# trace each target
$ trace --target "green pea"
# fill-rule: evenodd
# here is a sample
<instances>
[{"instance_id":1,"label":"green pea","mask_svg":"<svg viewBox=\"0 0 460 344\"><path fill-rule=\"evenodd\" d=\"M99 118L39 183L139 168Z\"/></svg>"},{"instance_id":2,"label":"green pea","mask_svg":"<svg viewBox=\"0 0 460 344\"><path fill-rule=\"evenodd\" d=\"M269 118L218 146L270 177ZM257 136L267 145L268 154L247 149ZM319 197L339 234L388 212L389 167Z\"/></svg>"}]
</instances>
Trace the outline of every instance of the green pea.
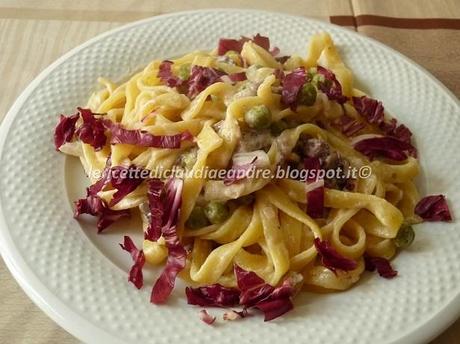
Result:
<instances>
[{"instance_id":1,"label":"green pea","mask_svg":"<svg viewBox=\"0 0 460 344\"><path fill-rule=\"evenodd\" d=\"M288 127L287 123L281 120L271 124L270 129L272 135L277 136L281 134L284 130L288 128Z\"/></svg>"},{"instance_id":2,"label":"green pea","mask_svg":"<svg viewBox=\"0 0 460 344\"><path fill-rule=\"evenodd\" d=\"M197 155L197 151L196 149L192 149L190 150L185 152L180 158L179 162L181 167L185 168L187 170L191 170L195 164L196 162Z\"/></svg>"},{"instance_id":3,"label":"green pea","mask_svg":"<svg viewBox=\"0 0 460 344\"><path fill-rule=\"evenodd\" d=\"M310 83L305 83L302 87L299 93L299 104L307 106L311 106L315 103L317 95L317 91L314 85Z\"/></svg>"},{"instance_id":4,"label":"green pea","mask_svg":"<svg viewBox=\"0 0 460 344\"><path fill-rule=\"evenodd\" d=\"M196 162L196 154L190 153L188 154L186 154L183 158L184 167L189 170L191 170L195 164Z\"/></svg>"},{"instance_id":5,"label":"green pea","mask_svg":"<svg viewBox=\"0 0 460 344\"><path fill-rule=\"evenodd\" d=\"M226 204L221 202L220 202L213 201L208 203L204 209L204 212L209 221L213 224L218 224L224 222L229 216L229 210Z\"/></svg>"},{"instance_id":6,"label":"green pea","mask_svg":"<svg viewBox=\"0 0 460 344\"><path fill-rule=\"evenodd\" d=\"M311 83L317 87L319 88L319 87L323 86L326 88L328 88L332 86L332 81L328 79L325 78L324 75L320 74L317 74L313 76Z\"/></svg>"},{"instance_id":7,"label":"green pea","mask_svg":"<svg viewBox=\"0 0 460 344\"><path fill-rule=\"evenodd\" d=\"M209 225L209 223L204 210L203 207L199 206L195 206L186 222L186 227L192 229L196 229L204 227L208 225Z\"/></svg>"},{"instance_id":8,"label":"green pea","mask_svg":"<svg viewBox=\"0 0 460 344\"><path fill-rule=\"evenodd\" d=\"M313 77L317 74L317 70L316 67L312 67L308 69L306 74L307 78L307 80L313 80Z\"/></svg>"},{"instance_id":9,"label":"green pea","mask_svg":"<svg viewBox=\"0 0 460 344\"><path fill-rule=\"evenodd\" d=\"M398 247L403 249L409 247L412 243L413 242L415 237L415 233L412 227L410 226L404 226L400 228L396 237L394 240L395 245Z\"/></svg>"},{"instance_id":10,"label":"green pea","mask_svg":"<svg viewBox=\"0 0 460 344\"><path fill-rule=\"evenodd\" d=\"M272 117L270 109L264 105L259 105L253 107L244 114L245 121L248 125L250 127L254 129L264 129L269 127L271 123L271 119Z\"/></svg>"},{"instance_id":11,"label":"green pea","mask_svg":"<svg viewBox=\"0 0 460 344\"><path fill-rule=\"evenodd\" d=\"M189 64L182 64L179 68L178 73L178 77L183 80L187 80L188 79L190 75L191 65Z\"/></svg>"}]
</instances>

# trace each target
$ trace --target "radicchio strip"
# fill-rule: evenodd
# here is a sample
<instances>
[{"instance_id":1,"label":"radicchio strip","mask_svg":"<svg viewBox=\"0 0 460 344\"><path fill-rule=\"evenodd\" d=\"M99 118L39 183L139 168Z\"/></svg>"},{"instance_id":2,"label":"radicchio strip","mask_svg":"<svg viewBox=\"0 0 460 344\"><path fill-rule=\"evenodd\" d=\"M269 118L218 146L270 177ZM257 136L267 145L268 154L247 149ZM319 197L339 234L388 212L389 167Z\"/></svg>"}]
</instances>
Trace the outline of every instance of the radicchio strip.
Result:
<instances>
[{"instance_id":1,"label":"radicchio strip","mask_svg":"<svg viewBox=\"0 0 460 344\"><path fill-rule=\"evenodd\" d=\"M293 303L288 299L278 299L263 301L256 304L255 307L264 313L264 321L269 321L274 319L284 314L293 309Z\"/></svg>"},{"instance_id":2,"label":"radicchio strip","mask_svg":"<svg viewBox=\"0 0 460 344\"><path fill-rule=\"evenodd\" d=\"M221 77L226 74L216 69L200 66L194 65L192 67L190 76L187 82L188 84L188 97L193 98L209 86L217 82L221 81Z\"/></svg>"},{"instance_id":3,"label":"radicchio strip","mask_svg":"<svg viewBox=\"0 0 460 344\"><path fill-rule=\"evenodd\" d=\"M240 299L240 304L246 307L253 307L261 310L264 314L264 321L270 321L284 314L293 308L291 298L294 294L295 291L292 282L290 278L285 279L279 287L274 287L264 282L265 281L253 272L247 271L235 265L234 269L238 286L241 292Z\"/></svg>"},{"instance_id":4,"label":"radicchio strip","mask_svg":"<svg viewBox=\"0 0 460 344\"><path fill-rule=\"evenodd\" d=\"M107 139L105 135L105 129L103 124L103 120L96 118L91 110L87 109L77 108L84 123L76 130L76 134L82 142L90 145L97 151L103 148L106 143Z\"/></svg>"},{"instance_id":5,"label":"radicchio strip","mask_svg":"<svg viewBox=\"0 0 460 344\"><path fill-rule=\"evenodd\" d=\"M306 73L304 68L301 67L294 70L290 73L284 76L282 80L282 93L281 91L282 98L282 102L286 105L290 107L294 110L297 108L298 97L300 90L306 81Z\"/></svg>"},{"instance_id":6,"label":"radicchio strip","mask_svg":"<svg viewBox=\"0 0 460 344\"><path fill-rule=\"evenodd\" d=\"M251 271L247 271L236 265L234 269L237 280L238 287L241 291L240 298L240 304L248 307L254 306L258 303L262 301L267 299L269 295L273 292L275 288L267 283L255 273Z\"/></svg>"},{"instance_id":7,"label":"radicchio strip","mask_svg":"<svg viewBox=\"0 0 460 344\"><path fill-rule=\"evenodd\" d=\"M368 123L374 124L378 125L384 121L384 108L382 102L371 98L366 96L359 97L352 97L352 101L354 106L358 113L366 119Z\"/></svg>"},{"instance_id":8,"label":"radicchio strip","mask_svg":"<svg viewBox=\"0 0 460 344\"><path fill-rule=\"evenodd\" d=\"M99 218L97 222L98 233L101 233L102 231L113 223L124 217L130 217L130 210L123 210L117 211L109 209L104 202L98 196L94 195L89 195L85 198L77 201L75 203L74 217L77 218L82 214L88 214L94 216L98 216Z\"/></svg>"},{"instance_id":9,"label":"radicchio strip","mask_svg":"<svg viewBox=\"0 0 460 344\"><path fill-rule=\"evenodd\" d=\"M186 288L186 292L187 300L188 304L203 306L226 307L231 307L239 304L240 291L234 288L228 288L223 286L219 284L215 284L196 288L188 287Z\"/></svg>"},{"instance_id":10,"label":"radicchio strip","mask_svg":"<svg viewBox=\"0 0 460 344\"><path fill-rule=\"evenodd\" d=\"M393 118L388 122L385 121L381 123L379 127L386 135L395 137L404 142L410 143L411 141L412 131L411 133L410 129L403 124L397 124L397 120Z\"/></svg>"},{"instance_id":11,"label":"radicchio strip","mask_svg":"<svg viewBox=\"0 0 460 344\"><path fill-rule=\"evenodd\" d=\"M145 147L165 148L174 149L180 148L181 142L188 140L193 140L193 136L190 132L186 131L180 134L170 135L153 135L145 131L139 130L131 130L123 128L120 124L108 120L104 120L104 126L111 132L111 144L127 144Z\"/></svg>"},{"instance_id":12,"label":"radicchio strip","mask_svg":"<svg viewBox=\"0 0 460 344\"><path fill-rule=\"evenodd\" d=\"M150 209L149 224L145 233L144 234L144 239L152 241L156 241L160 238L162 229L163 218L164 212L164 206L161 199L161 196L164 184L158 179L151 179L148 183L148 191L147 193L149 208Z\"/></svg>"},{"instance_id":13,"label":"radicchio strip","mask_svg":"<svg viewBox=\"0 0 460 344\"><path fill-rule=\"evenodd\" d=\"M258 32L252 39L253 42L258 45L264 49L268 51L270 50L270 41L268 37L260 35ZM276 50L280 51L279 50L277 47L274 47L273 50L273 54L276 55Z\"/></svg>"},{"instance_id":14,"label":"radicchio strip","mask_svg":"<svg viewBox=\"0 0 460 344\"><path fill-rule=\"evenodd\" d=\"M423 198L418 202L415 208L415 213L421 217L425 221L451 221L452 217L445 197L444 195L431 195Z\"/></svg>"},{"instance_id":15,"label":"radicchio strip","mask_svg":"<svg viewBox=\"0 0 460 344\"><path fill-rule=\"evenodd\" d=\"M360 122L353 118L345 114L335 120L334 119L333 125L337 127L345 136L350 137L354 135L364 128L365 128L366 124L362 122Z\"/></svg>"},{"instance_id":16,"label":"radicchio strip","mask_svg":"<svg viewBox=\"0 0 460 344\"><path fill-rule=\"evenodd\" d=\"M103 148L106 143L105 129L101 119L95 117L95 115L91 110L78 107L77 109L77 113L68 117L61 115L59 123L56 127L54 136L55 146L57 150L64 144L71 141L75 135L83 142L92 146L97 151ZM82 124L76 129L76 124L79 118L82 118Z\"/></svg>"},{"instance_id":17,"label":"radicchio strip","mask_svg":"<svg viewBox=\"0 0 460 344\"><path fill-rule=\"evenodd\" d=\"M139 168L134 165L128 166L130 167L118 166L110 167L111 159L109 158L107 162L101 178L94 184L88 188L88 195L97 195L97 193L101 191L109 184L116 190L108 206L112 207L122 200L126 196L137 188L149 175L149 171Z\"/></svg>"},{"instance_id":18,"label":"radicchio strip","mask_svg":"<svg viewBox=\"0 0 460 344\"><path fill-rule=\"evenodd\" d=\"M244 318L249 314L248 308L256 308L262 311L265 316L265 322L276 318L291 310L293 306L291 299L295 292L294 284L297 282L291 277L287 278L276 288L267 283L254 272L247 271L236 265L234 265L234 271L237 281L238 289L224 287L218 284L196 288L186 287L187 303L202 306L230 307L236 305L243 306L243 311L238 311L232 310L224 314L224 320L233 320L239 317Z\"/></svg>"},{"instance_id":19,"label":"radicchio strip","mask_svg":"<svg viewBox=\"0 0 460 344\"><path fill-rule=\"evenodd\" d=\"M100 216L97 224L98 232L100 232L117 220L121 218L130 216L130 210L115 211L109 208L115 205L127 195L136 189L148 175L148 171L140 169L133 165L129 166L128 168L121 166L110 167L111 161L110 156L107 161L101 177L98 181L87 188L87 198L78 200L75 204L75 218L82 214L89 214L93 216ZM116 190L108 206L97 194L110 184Z\"/></svg>"},{"instance_id":20,"label":"radicchio strip","mask_svg":"<svg viewBox=\"0 0 460 344\"><path fill-rule=\"evenodd\" d=\"M306 211L309 216L313 218L322 218L324 215L324 180L317 180L318 175L321 168L321 163L318 157L307 157L304 161L304 168L308 171L307 186L315 185L315 187L307 191L306 195L307 199L307 209Z\"/></svg>"},{"instance_id":21,"label":"radicchio strip","mask_svg":"<svg viewBox=\"0 0 460 344\"><path fill-rule=\"evenodd\" d=\"M365 263L365 269L372 272L376 269L380 276L385 278L390 279L396 276L397 275L397 271L392 268L390 262L386 259L382 257L373 257L366 254L364 255Z\"/></svg>"},{"instance_id":22,"label":"radicchio strip","mask_svg":"<svg viewBox=\"0 0 460 344\"><path fill-rule=\"evenodd\" d=\"M129 281L135 285L138 290L143 286L143 276L142 269L145 263L145 257L143 251L137 248L132 240L129 236L124 236L124 243L119 245L122 249L130 253L131 256L134 263L130 270L129 275Z\"/></svg>"},{"instance_id":23,"label":"radicchio strip","mask_svg":"<svg viewBox=\"0 0 460 344\"><path fill-rule=\"evenodd\" d=\"M359 114L370 124L375 124L382 130L385 135L394 137L403 142L410 143L411 139L412 133L404 124L398 124L396 119L393 118L387 122L384 117L384 108L382 102L366 96L362 96L360 97L352 97L353 105Z\"/></svg>"},{"instance_id":24,"label":"radicchio strip","mask_svg":"<svg viewBox=\"0 0 460 344\"><path fill-rule=\"evenodd\" d=\"M335 273L337 269L345 271L349 271L354 270L357 266L357 262L351 259L345 257L339 254L332 246L328 241L315 238L314 243L320 257L323 265L327 268Z\"/></svg>"},{"instance_id":25,"label":"radicchio strip","mask_svg":"<svg viewBox=\"0 0 460 344\"><path fill-rule=\"evenodd\" d=\"M114 206L130 193L134 191L144 180L146 178L145 174L148 175L148 171L140 169L133 165L132 165L127 168L122 166L111 167L110 176L111 174L110 182L113 188L117 190L114 194L109 204L109 208L110 207Z\"/></svg>"},{"instance_id":26,"label":"radicchio strip","mask_svg":"<svg viewBox=\"0 0 460 344\"><path fill-rule=\"evenodd\" d=\"M270 42L268 37L262 36L260 34L256 34L252 39L245 37L241 37L240 40L223 38L219 40L218 47L218 55L222 56L229 51L235 51L238 53L240 53L243 47L244 43L248 41L252 41L266 50L269 51L270 46Z\"/></svg>"},{"instance_id":27,"label":"radicchio strip","mask_svg":"<svg viewBox=\"0 0 460 344\"><path fill-rule=\"evenodd\" d=\"M163 83L170 87L174 87L179 86L181 85L183 81L178 77L173 74L172 69L173 62L168 60L164 60L166 61L162 61L159 67L158 77Z\"/></svg>"},{"instance_id":28,"label":"radicchio strip","mask_svg":"<svg viewBox=\"0 0 460 344\"><path fill-rule=\"evenodd\" d=\"M327 82L322 82L318 83L318 88L327 95L328 99L337 101L340 105L346 102L348 98L342 94L342 87L338 80L333 72L321 66L317 66L317 73L323 75Z\"/></svg>"},{"instance_id":29,"label":"radicchio strip","mask_svg":"<svg viewBox=\"0 0 460 344\"><path fill-rule=\"evenodd\" d=\"M200 317L201 320L205 323L209 325L211 325L215 322L216 318L215 316L211 316L206 310L202 309L199 313Z\"/></svg>"},{"instance_id":30,"label":"radicchio strip","mask_svg":"<svg viewBox=\"0 0 460 344\"><path fill-rule=\"evenodd\" d=\"M55 129L54 137L54 141L56 150L58 150L64 144L72 141L75 131L75 125L79 118L79 114L78 113L67 117L63 115L60 115L60 119Z\"/></svg>"},{"instance_id":31,"label":"radicchio strip","mask_svg":"<svg viewBox=\"0 0 460 344\"><path fill-rule=\"evenodd\" d=\"M402 161L407 159L408 155L416 156L416 151L414 147L409 143L400 140L394 137L386 136L388 137L375 137L364 139L359 141L354 144L354 149L365 155L372 160L377 157L380 156L397 161Z\"/></svg>"},{"instance_id":32,"label":"radicchio strip","mask_svg":"<svg viewBox=\"0 0 460 344\"><path fill-rule=\"evenodd\" d=\"M245 72L239 72L241 73L237 73L229 74L228 76L232 82L234 82L243 81L247 79L246 74Z\"/></svg>"},{"instance_id":33,"label":"radicchio strip","mask_svg":"<svg viewBox=\"0 0 460 344\"><path fill-rule=\"evenodd\" d=\"M151 297L151 303L160 304L165 302L171 293L174 287L177 275L185 266L187 252L180 242L176 230L177 223L181 206L182 198L183 180L172 178L166 182L164 189L165 194L163 206L164 211L162 225L162 235L165 240L168 251L168 256L165 268L156 282L152 290Z\"/></svg>"},{"instance_id":34,"label":"radicchio strip","mask_svg":"<svg viewBox=\"0 0 460 344\"><path fill-rule=\"evenodd\" d=\"M243 44L240 42L241 40L222 38L219 40L218 47L218 55L221 56L225 54L226 52L231 51L241 52L242 46Z\"/></svg>"}]
</instances>

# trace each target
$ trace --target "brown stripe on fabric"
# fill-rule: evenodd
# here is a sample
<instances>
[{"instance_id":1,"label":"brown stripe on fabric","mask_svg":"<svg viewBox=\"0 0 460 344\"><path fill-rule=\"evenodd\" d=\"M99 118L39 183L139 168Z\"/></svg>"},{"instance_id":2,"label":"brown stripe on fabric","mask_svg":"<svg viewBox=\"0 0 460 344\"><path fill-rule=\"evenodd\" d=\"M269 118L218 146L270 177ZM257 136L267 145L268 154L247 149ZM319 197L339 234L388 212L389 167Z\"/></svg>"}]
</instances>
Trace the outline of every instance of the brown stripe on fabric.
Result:
<instances>
[{"instance_id":1,"label":"brown stripe on fabric","mask_svg":"<svg viewBox=\"0 0 460 344\"><path fill-rule=\"evenodd\" d=\"M357 27L355 17L353 16L341 15L343 16L331 16L330 18L330 22L337 25L344 26L352 26Z\"/></svg>"},{"instance_id":2,"label":"brown stripe on fabric","mask_svg":"<svg viewBox=\"0 0 460 344\"><path fill-rule=\"evenodd\" d=\"M372 15L360 15L356 16L331 16L330 19L331 23L343 26L348 26L353 25L356 27L368 25L408 29L455 29L460 30L460 19L436 18L401 18Z\"/></svg>"}]
</instances>

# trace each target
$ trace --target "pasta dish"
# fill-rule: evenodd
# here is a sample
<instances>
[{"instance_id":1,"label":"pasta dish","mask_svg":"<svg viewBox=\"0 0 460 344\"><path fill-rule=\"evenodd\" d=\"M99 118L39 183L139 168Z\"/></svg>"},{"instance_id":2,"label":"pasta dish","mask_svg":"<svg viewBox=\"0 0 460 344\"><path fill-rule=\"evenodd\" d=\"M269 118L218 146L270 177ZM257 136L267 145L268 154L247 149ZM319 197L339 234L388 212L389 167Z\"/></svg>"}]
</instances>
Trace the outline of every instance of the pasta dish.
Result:
<instances>
[{"instance_id":1,"label":"pasta dish","mask_svg":"<svg viewBox=\"0 0 460 344\"><path fill-rule=\"evenodd\" d=\"M189 285L185 291L188 304L225 308L224 319L234 320L259 311L270 321L293 309L293 297L303 290L318 292L344 291L357 283L365 270L375 271L384 278L394 278L398 273L389 262L399 250L407 248L415 238L414 225L422 221L451 221L451 215L444 195L432 195L420 199L414 180L420 169L411 131L388 113L382 103L356 88L351 70L344 64L329 34L319 33L310 37L305 56L285 56L265 37L258 34L252 38L221 39L214 51L196 51L174 59L153 61L122 84L99 78L101 87L92 94L86 105L70 116L61 115L54 134L56 150L79 158L90 181L85 197L75 202L75 218L86 214L95 217L99 233L121 218L138 216L142 219L144 240L137 244L127 235L120 247L129 253L133 262L128 278L138 289L143 286L143 269L148 265L165 266L152 288L151 303L166 303L178 276ZM201 309L202 320L210 324L216 319Z\"/></svg>"}]
</instances>

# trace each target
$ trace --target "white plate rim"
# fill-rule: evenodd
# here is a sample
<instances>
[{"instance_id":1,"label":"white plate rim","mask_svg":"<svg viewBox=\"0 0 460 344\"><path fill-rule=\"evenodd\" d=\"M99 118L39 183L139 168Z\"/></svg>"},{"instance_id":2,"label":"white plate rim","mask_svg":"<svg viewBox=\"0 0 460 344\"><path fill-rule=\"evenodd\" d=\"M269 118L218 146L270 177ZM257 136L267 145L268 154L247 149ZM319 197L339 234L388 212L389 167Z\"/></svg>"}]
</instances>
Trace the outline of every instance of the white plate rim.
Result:
<instances>
[{"instance_id":1,"label":"white plate rim","mask_svg":"<svg viewBox=\"0 0 460 344\"><path fill-rule=\"evenodd\" d=\"M35 304L60 326L77 338L85 342L107 343L122 342L76 313L67 306L40 281L26 263L17 249L9 233L1 202L0 205L0 253L7 267L20 286ZM5 116L0 126L0 154L2 154L8 132L18 111L31 94L49 74L68 59L77 54L88 46L113 34L136 26L155 21L158 17L170 17L205 12L250 12L262 14L275 14L296 18L302 18L308 21L332 26L339 30L345 30L352 35L357 35L362 39L375 44L415 67L433 82L459 107L460 101L448 88L423 67L396 50L376 40L334 24L312 18L271 11L252 9L224 8L203 9L175 12L151 17L136 21L110 30L94 37L67 52L42 71L26 88L19 96ZM460 317L460 294L457 294L445 304L442 309L412 331L396 339L391 343L425 343L436 337Z\"/></svg>"}]
</instances>

